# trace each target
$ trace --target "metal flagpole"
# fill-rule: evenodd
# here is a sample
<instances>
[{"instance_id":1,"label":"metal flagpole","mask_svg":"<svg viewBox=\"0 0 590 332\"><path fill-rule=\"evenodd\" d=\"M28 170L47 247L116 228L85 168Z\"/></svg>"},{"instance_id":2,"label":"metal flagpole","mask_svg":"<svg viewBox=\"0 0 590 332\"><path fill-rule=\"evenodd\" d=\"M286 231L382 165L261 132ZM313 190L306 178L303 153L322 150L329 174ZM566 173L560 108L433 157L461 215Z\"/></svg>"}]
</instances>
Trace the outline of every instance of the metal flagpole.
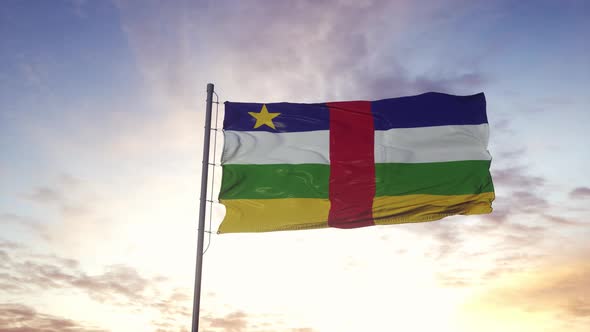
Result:
<instances>
[{"instance_id":1,"label":"metal flagpole","mask_svg":"<svg viewBox=\"0 0 590 332\"><path fill-rule=\"evenodd\" d=\"M214 84L208 82L207 87L206 114L205 123L203 154L201 188L198 231L198 239L196 261L194 293L192 320L192 332L198 332L200 305L201 284L203 255L204 233L207 197L207 185L209 162L210 139L211 125L211 119L214 88Z\"/></svg>"}]
</instances>

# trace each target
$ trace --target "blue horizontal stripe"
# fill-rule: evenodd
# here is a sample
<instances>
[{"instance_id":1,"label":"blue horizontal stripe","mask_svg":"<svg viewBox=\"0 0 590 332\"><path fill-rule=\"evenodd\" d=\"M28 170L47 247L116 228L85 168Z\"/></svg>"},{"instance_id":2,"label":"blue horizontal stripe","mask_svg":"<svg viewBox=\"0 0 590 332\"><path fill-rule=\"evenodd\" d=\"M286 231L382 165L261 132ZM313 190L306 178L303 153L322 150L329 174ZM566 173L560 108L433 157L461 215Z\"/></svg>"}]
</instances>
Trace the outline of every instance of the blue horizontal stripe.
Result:
<instances>
[{"instance_id":1,"label":"blue horizontal stripe","mask_svg":"<svg viewBox=\"0 0 590 332\"><path fill-rule=\"evenodd\" d=\"M452 125L473 125L487 123L486 108L486 101L483 93L467 96L457 96L440 93L431 92L420 95L380 100L372 102L372 111L374 118L374 126L375 130L386 130L396 128L407 128Z\"/></svg>"},{"instance_id":2,"label":"blue horizontal stripe","mask_svg":"<svg viewBox=\"0 0 590 332\"><path fill-rule=\"evenodd\" d=\"M308 104L286 103L247 103L225 102L225 110L224 129L238 131L264 131L277 133L278 132L299 132L304 131L329 130L329 108L324 104ZM280 115L272 119L272 121L276 129L263 125L258 128L253 128L257 120L248 112L260 113L263 105L265 104L269 113L280 113Z\"/></svg>"},{"instance_id":3,"label":"blue horizontal stripe","mask_svg":"<svg viewBox=\"0 0 590 332\"><path fill-rule=\"evenodd\" d=\"M457 96L440 93L431 92L420 95L380 100L371 102L371 108L374 120L374 130L386 130L396 128L408 128L453 125L474 125L487 123L485 95L481 93L469 96ZM251 103L225 102L225 112L224 129L236 131L262 131L278 133L285 132L296 132L322 130L329 130L330 124L330 112L328 106L323 103L310 104L290 103ZM256 120L249 112L260 113L264 104L267 106L268 113L281 113L272 119L275 129L265 125L255 128ZM354 110L342 108L341 110L345 112Z\"/></svg>"}]
</instances>

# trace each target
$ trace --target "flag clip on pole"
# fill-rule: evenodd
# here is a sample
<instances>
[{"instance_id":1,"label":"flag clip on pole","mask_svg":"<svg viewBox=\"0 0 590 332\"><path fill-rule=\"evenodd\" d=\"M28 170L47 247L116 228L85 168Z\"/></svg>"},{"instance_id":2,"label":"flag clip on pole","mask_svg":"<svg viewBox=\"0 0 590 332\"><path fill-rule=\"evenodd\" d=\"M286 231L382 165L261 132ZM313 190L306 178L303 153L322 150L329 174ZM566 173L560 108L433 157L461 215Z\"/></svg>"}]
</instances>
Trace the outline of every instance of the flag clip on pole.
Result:
<instances>
[{"instance_id":1,"label":"flag clip on pole","mask_svg":"<svg viewBox=\"0 0 590 332\"><path fill-rule=\"evenodd\" d=\"M206 114L205 122L202 169L201 187L198 232L198 238L196 258L195 279L192 318L192 332L198 332L200 306L201 284L203 253L204 236L205 218L206 212L209 159L210 142L211 122L212 107L214 88L214 84L208 82L207 87Z\"/></svg>"}]
</instances>

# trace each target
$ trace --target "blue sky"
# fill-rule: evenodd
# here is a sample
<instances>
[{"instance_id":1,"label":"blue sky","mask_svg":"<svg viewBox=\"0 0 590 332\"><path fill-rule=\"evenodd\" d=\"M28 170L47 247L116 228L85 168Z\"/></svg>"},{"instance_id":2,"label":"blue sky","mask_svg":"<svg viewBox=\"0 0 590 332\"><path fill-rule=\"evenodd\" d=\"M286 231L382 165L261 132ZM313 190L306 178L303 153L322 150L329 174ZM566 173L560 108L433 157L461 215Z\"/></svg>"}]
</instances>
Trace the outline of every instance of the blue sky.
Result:
<instances>
[{"instance_id":1,"label":"blue sky","mask_svg":"<svg viewBox=\"0 0 590 332\"><path fill-rule=\"evenodd\" d=\"M491 129L490 148L497 197L492 215L480 217L455 217L432 223L368 228L348 231L325 230L246 235L213 235L205 258L202 323L205 331L390 331L395 329L457 331L583 331L590 323L590 302L581 295L590 292L588 204L590 199L588 132L590 94L590 4L586 1L305 1L9 1L0 8L0 331L55 331L74 325L79 331L184 331L190 327L190 319L206 83L213 82L222 101L305 102L386 98L434 91L458 94L485 92ZM215 204L211 229L216 230L225 210Z\"/></svg>"}]
</instances>

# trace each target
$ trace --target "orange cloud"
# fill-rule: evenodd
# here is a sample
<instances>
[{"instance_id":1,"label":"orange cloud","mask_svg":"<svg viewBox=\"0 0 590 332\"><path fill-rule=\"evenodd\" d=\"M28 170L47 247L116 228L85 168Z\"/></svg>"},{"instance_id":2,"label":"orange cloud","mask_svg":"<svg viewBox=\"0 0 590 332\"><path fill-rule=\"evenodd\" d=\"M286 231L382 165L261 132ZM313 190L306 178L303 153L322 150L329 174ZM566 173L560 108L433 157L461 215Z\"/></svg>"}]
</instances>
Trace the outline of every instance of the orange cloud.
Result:
<instances>
[{"instance_id":1,"label":"orange cloud","mask_svg":"<svg viewBox=\"0 0 590 332\"><path fill-rule=\"evenodd\" d=\"M552 264L547 261L536 269L506 276L486 289L484 293L472 299L465 307L465 316L484 325L488 324L498 327L504 326L511 327L520 326L520 331L538 331L542 327L548 331L558 330L579 331L585 331L590 321L590 298L586 295L590 293L590 265L585 258L586 254L580 253L579 259L567 262L557 261Z\"/></svg>"},{"instance_id":2,"label":"orange cloud","mask_svg":"<svg viewBox=\"0 0 590 332\"><path fill-rule=\"evenodd\" d=\"M88 332L106 332L107 330L97 328L78 322L68 319L38 312L32 308L21 304L0 304L0 332L60 332L65 331Z\"/></svg>"}]
</instances>

